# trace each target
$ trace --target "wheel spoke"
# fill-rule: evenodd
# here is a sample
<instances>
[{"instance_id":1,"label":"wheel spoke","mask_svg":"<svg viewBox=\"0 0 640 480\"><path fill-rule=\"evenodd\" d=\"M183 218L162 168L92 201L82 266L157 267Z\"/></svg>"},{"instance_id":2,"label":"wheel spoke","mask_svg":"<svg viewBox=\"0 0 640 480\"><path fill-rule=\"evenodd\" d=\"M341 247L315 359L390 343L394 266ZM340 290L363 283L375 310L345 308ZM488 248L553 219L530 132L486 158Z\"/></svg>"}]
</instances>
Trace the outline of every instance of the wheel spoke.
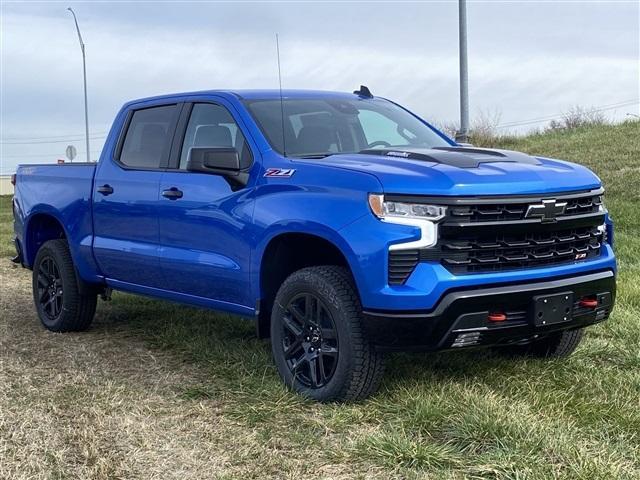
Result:
<instances>
[{"instance_id":1,"label":"wheel spoke","mask_svg":"<svg viewBox=\"0 0 640 480\"><path fill-rule=\"evenodd\" d=\"M326 374L324 362L324 356L321 350L320 352L318 352L318 365L320 376L320 380L322 385L326 384L327 379Z\"/></svg>"},{"instance_id":2,"label":"wheel spoke","mask_svg":"<svg viewBox=\"0 0 640 480\"><path fill-rule=\"evenodd\" d=\"M316 388L320 386L318 371L319 364L317 355L309 359L309 371L311 386Z\"/></svg>"},{"instance_id":3,"label":"wheel spoke","mask_svg":"<svg viewBox=\"0 0 640 480\"><path fill-rule=\"evenodd\" d=\"M338 337L337 336L335 329L331 328L323 328L322 330L321 328L322 338L325 340L334 340Z\"/></svg>"},{"instance_id":4,"label":"wheel spoke","mask_svg":"<svg viewBox=\"0 0 640 480\"><path fill-rule=\"evenodd\" d=\"M305 318L305 314L302 312L300 310L296 305L292 304L288 307L287 311L292 314L292 315L299 323L304 324Z\"/></svg>"},{"instance_id":5,"label":"wheel spoke","mask_svg":"<svg viewBox=\"0 0 640 480\"><path fill-rule=\"evenodd\" d=\"M300 337L298 337L298 338L284 349L285 358L288 359L292 358L301 348L302 346L302 342Z\"/></svg>"},{"instance_id":6,"label":"wheel spoke","mask_svg":"<svg viewBox=\"0 0 640 480\"><path fill-rule=\"evenodd\" d=\"M301 327L295 323L291 317L285 315L283 318L283 323L286 328L292 333L293 333L296 338L300 337L303 333L303 331Z\"/></svg>"},{"instance_id":7,"label":"wheel spoke","mask_svg":"<svg viewBox=\"0 0 640 480\"><path fill-rule=\"evenodd\" d=\"M335 347L327 345L322 345L321 349L321 353L324 355L333 357L337 356L339 350Z\"/></svg>"},{"instance_id":8,"label":"wheel spoke","mask_svg":"<svg viewBox=\"0 0 640 480\"><path fill-rule=\"evenodd\" d=\"M320 308L321 308L319 300L316 297L309 295L309 299L306 305L306 319L309 324L314 327L319 327L321 318L319 314Z\"/></svg>"},{"instance_id":9,"label":"wheel spoke","mask_svg":"<svg viewBox=\"0 0 640 480\"><path fill-rule=\"evenodd\" d=\"M311 319L312 313L312 309L313 297L309 294L305 294L303 298L304 298L304 318L307 322Z\"/></svg>"},{"instance_id":10,"label":"wheel spoke","mask_svg":"<svg viewBox=\"0 0 640 480\"><path fill-rule=\"evenodd\" d=\"M49 295L49 290L46 288L41 290L39 302L42 304L44 302L45 302L46 297Z\"/></svg>"},{"instance_id":11,"label":"wheel spoke","mask_svg":"<svg viewBox=\"0 0 640 480\"><path fill-rule=\"evenodd\" d=\"M51 316L55 316L54 309L54 303L56 299L56 297L51 295L49 299L43 306L46 312L48 312Z\"/></svg>"},{"instance_id":12,"label":"wheel spoke","mask_svg":"<svg viewBox=\"0 0 640 480\"><path fill-rule=\"evenodd\" d=\"M292 362L291 366L291 370L295 377L299 368L306 359L306 355L303 355Z\"/></svg>"},{"instance_id":13,"label":"wheel spoke","mask_svg":"<svg viewBox=\"0 0 640 480\"><path fill-rule=\"evenodd\" d=\"M322 314L324 309L320 301L316 300L315 306L314 319L317 326L320 327L322 326L322 318L323 318Z\"/></svg>"},{"instance_id":14,"label":"wheel spoke","mask_svg":"<svg viewBox=\"0 0 640 480\"><path fill-rule=\"evenodd\" d=\"M45 279L46 283L47 284L51 283L52 279L52 277L49 273L45 268L45 264L44 263L40 265L39 272L39 278L41 277Z\"/></svg>"},{"instance_id":15,"label":"wheel spoke","mask_svg":"<svg viewBox=\"0 0 640 480\"><path fill-rule=\"evenodd\" d=\"M57 296L54 296L54 301L52 304L53 316L57 316L59 314L61 306L59 300L61 299Z\"/></svg>"}]
</instances>

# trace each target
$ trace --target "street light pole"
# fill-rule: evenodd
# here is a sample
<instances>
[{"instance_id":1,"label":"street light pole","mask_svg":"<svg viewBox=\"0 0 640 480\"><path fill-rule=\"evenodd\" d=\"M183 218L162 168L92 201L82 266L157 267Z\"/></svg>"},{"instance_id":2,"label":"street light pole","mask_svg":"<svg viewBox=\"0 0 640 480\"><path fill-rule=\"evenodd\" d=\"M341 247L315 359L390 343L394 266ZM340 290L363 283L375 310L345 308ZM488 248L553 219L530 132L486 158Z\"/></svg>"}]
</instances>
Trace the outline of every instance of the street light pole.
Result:
<instances>
[{"instance_id":1,"label":"street light pole","mask_svg":"<svg viewBox=\"0 0 640 480\"><path fill-rule=\"evenodd\" d=\"M466 0L459 0L459 52L460 74L460 129L456 137L456 141L463 142L468 142L469 138L469 111L468 88L468 73L467 50L467 27Z\"/></svg>"},{"instance_id":2,"label":"street light pole","mask_svg":"<svg viewBox=\"0 0 640 480\"><path fill-rule=\"evenodd\" d=\"M70 11L73 16L78 36L82 54L83 68L84 94L85 123L86 145L86 154L87 162L90 162L89 132L87 89L86 66L85 51L85 47L80 31L75 13L71 7L66 10Z\"/></svg>"}]
</instances>

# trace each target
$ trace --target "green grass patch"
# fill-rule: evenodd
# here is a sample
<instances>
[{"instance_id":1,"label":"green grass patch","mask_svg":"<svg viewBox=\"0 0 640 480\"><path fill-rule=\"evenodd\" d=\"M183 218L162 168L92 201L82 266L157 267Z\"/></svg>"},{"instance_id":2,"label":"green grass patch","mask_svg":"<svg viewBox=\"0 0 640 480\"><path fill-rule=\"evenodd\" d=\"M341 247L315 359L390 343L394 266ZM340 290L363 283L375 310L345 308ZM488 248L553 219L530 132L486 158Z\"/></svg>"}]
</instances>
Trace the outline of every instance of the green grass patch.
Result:
<instances>
[{"instance_id":1,"label":"green grass patch","mask_svg":"<svg viewBox=\"0 0 640 480\"><path fill-rule=\"evenodd\" d=\"M305 465L285 464L283 477L311 476L316 470L336 478L348 467L349 475L382 478L609 479L640 478L640 189L640 123L628 122L619 125L591 127L507 140L501 147L577 162L595 170L606 186L606 203L616 223L616 248L620 266L618 303L610 320L589 329L582 344L571 358L556 361L516 360L497 356L488 351L429 354L399 354L391 356L380 393L361 404L319 405L291 393L280 382L271 360L269 343L255 339L253 324L233 317L124 294L115 294L112 302L100 305L96 328L114 332L186 362L199 380L175 384L176 403L215 405L223 417L237 425L261 446L256 451L238 450L233 457L238 464L282 452ZM0 253L11 254L10 200L4 196L0 213ZM61 399L82 397L80 387L72 384L58 393ZM265 476L279 476L272 465Z\"/></svg>"}]
</instances>

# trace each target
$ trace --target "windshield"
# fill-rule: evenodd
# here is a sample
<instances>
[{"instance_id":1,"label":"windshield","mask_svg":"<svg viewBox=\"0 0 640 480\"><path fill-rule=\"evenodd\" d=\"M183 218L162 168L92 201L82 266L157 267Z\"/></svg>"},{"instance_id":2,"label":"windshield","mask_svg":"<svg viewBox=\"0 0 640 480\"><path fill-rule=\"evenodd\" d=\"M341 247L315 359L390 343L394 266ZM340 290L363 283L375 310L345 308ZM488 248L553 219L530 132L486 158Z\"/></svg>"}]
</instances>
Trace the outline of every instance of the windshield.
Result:
<instances>
[{"instance_id":1,"label":"windshield","mask_svg":"<svg viewBox=\"0 0 640 480\"><path fill-rule=\"evenodd\" d=\"M295 157L320 157L338 153L353 153L368 149L375 149L409 147L428 148L451 145L432 129L407 111L388 101L380 99L346 98L334 98L332 99L284 99L282 106L279 99L257 100L246 100L245 104L257 122L273 148L280 153ZM283 127L284 133L285 149L283 145Z\"/></svg>"}]
</instances>

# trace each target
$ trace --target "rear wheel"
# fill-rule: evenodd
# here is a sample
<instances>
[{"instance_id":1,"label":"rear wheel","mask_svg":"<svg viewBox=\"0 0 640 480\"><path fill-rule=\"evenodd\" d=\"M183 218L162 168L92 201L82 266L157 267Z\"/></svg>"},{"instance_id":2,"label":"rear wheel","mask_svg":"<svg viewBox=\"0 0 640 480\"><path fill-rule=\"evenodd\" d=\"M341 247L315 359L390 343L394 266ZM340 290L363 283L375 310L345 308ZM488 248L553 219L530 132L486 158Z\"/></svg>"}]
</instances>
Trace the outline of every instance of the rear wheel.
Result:
<instances>
[{"instance_id":1,"label":"rear wheel","mask_svg":"<svg viewBox=\"0 0 640 480\"><path fill-rule=\"evenodd\" d=\"M33 293L35 306L42 324L48 329L56 332L79 331L86 330L92 322L96 310L97 298L96 293L81 294L78 287L78 280L66 240L58 239L48 241L42 245L37 254L33 268Z\"/></svg>"},{"instance_id":2,"label":"rear wheel","mask_svg":"<svg viewBox=\"0 0 640 480\"><path fill-rule=\"evenodd\" d=\"M578 329L574 330L564 331L554 333L541 339L525 345L519 345L500 348L499 351L510 355L519 356L528 356L542 358L562 358L567 357L573 353L581 341L584 333L584 329Z\"/></svg>"},{"instance_id":3,"label":"rear wheel","mask_svg":"<svg viewBox=\"0 0 640 480\"><path fill-rule=\"evenodd\" d=\"M369 342L363 329L360 303L349 274L345 269L336 266L306 267L287 278L277 293L271 317L271 339L273 356L280 375L286 384L303 395L319 401L353 401L365 398L377 390L383 373L383 358Z\"/></svg>"}]
</instances>

